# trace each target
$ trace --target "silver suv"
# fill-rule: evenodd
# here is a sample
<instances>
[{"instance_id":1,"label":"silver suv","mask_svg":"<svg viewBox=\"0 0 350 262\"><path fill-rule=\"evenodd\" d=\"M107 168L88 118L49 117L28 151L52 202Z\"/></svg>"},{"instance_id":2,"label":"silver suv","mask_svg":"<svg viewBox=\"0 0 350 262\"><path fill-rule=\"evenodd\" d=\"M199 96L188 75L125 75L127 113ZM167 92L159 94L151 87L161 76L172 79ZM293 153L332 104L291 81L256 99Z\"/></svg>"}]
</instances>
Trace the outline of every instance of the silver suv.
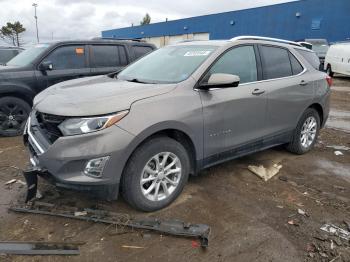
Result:
<instances>
[{"instance_id":1,"label":"silver suv","mask_svg":"<svg viewBox=\"0 0 350 262\"><path fill-rule=\"evenodd\" d=\"M39 175L49 179L56 185L64 188L93 190L111 199L116 199L120 190L126 201L135 208L145 211L154 211L167 206L177 198L183 189L190 174L195 175L201 170L225 161L282 144L290 151L297 154L304 154L314 147L320 129L324 126L328 116L331 80L326 74L316 70L300 53L312 52L296 43L278 39L246 36L223 41L202 41L184 42L159 49L133 63L119 73L73 80L57 84L47 89L35 97L33 109L28 120L24 138L30 152L30 161Z\"/></svg>"}]
</instances>

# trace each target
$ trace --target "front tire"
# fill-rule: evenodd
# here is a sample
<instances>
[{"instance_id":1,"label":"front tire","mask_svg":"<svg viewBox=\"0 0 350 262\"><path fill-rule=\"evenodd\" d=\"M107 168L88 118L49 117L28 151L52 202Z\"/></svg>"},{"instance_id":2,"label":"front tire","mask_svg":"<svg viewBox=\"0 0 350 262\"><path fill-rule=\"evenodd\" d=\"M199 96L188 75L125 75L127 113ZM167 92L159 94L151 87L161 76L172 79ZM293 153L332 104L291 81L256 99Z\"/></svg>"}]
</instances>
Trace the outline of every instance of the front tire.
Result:
<instances>
[{"instance_id":1,"label":"front tire","mask_svg":"<svg viewBox=\"0 0 350 262\"><path fill-rule=\"evenodd\" d=\"M334 71L333 73L330 63L329 65L328 63L326 72L328 76L333 77L334 75Z\"/></svg>"},{"instance_id":2,"label":"front tire","mask_svg":"<svg viewBox=\"0 0 350 262\"><path fill-rule=\"evenodd\" d=\"M148 212L159 210L167 206L175 200L182 191L188 179L190 167L189 155L183 145L173 139L166 137L158 137L149 140L136 149L128 162L123 174L121 185L122 194L125 200L132 206L137 209Z\"/></svg>"},{"instance_id":3,"label":"front tire","mask_svg":"<svg viewBox=\"0 0 350 262\"><path fill-rule=\"evenodd\" d=\"M319 134L320 126L320 117L317 111L312 108L308 108L303 114L299 121L297 126L293 134L291 142L287 146L287 150L293 153L301 155L306 153L310 151L314 146L317 140Z\"/></svg>"},{"instance_id":4,"label":"front tire","mask_svg":"<svg viewBox=\"0 0 350 262\"><path fill-rule=\"evenodd\" d=\"M18 136L23 134L24 128L31 109L30 105L22 99L15 97L8 96L6 97L0 98L0 136L9 136L7 137Z\"/></svg>"}]
</instances>

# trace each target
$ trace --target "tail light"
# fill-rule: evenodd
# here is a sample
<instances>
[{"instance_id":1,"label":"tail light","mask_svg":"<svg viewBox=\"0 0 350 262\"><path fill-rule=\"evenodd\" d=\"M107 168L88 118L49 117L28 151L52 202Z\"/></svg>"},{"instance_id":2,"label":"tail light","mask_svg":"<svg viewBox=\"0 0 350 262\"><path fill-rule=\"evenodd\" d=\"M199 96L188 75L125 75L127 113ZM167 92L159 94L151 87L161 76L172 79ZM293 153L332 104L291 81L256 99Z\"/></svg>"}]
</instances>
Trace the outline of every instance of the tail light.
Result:
<instances>
[{"instance_id":1,"label":"tail light","mask_svg":"<svg viewBox=\"0 0 350 262\"><path fill-rule=\"evenodd\" d=\"M332 77L331 77L327 75L326 80L328 84L329 88L330 87L333 85L333 81Z\"/></svg>"}]
</instances>

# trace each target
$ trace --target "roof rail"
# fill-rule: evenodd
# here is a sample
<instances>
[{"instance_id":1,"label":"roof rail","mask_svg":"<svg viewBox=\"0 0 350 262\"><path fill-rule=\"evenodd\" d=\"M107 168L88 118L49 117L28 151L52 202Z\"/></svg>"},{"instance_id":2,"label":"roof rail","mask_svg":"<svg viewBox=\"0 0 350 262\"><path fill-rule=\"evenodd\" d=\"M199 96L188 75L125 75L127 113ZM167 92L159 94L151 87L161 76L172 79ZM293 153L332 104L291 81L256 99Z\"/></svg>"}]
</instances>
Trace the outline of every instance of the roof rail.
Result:
<instances>
[{"instance_id":1,"label":"roof rail","mask_svg":"<svg viewBox=\"0 0 350 262\"><path fill-rule=\"evenodd\" d=\"M245 40L259 40L275 42L287 44L297 46L302 47L302 45L296 42L282 39L274 38L265 37L257 36L239 36L234 38L230 39L230 41Z\"/></svg>"},{"instance_id":2,"label":"roof rail","mask_svg":"<svg viewBox=\"0 0 350 262\"><path fill-rule=\"evenodd\" d=\"M122 38L106 37L95 37L90 40L115 40L130 41L140 42L144 42L146 41L141 39L127 38Z\"/></svg>"}]
</instances>

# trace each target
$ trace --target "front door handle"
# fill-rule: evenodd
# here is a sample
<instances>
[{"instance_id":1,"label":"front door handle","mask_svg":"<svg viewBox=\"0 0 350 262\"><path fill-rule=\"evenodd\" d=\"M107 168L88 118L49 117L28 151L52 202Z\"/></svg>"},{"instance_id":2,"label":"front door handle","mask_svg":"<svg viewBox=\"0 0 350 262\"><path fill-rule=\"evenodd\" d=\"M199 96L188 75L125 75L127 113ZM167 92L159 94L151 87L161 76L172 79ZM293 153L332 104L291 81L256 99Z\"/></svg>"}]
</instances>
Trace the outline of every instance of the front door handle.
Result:
<instances>
[{"instance_id":1,"label":"front door handle","mask_svg":"<svg viewBox=\"0 0 350 262\"><path fill-rule=\"evenodd\" d=\"M264 91L266 90L258 89L254 89L252 93L254 95L260 95L266 92Z\"/></svg>"},{"instance_id":2,"label":"front door handle","mask_svg":"<svg viewBox=\"0 0 350 262\"><path fill-rule=\"evenodd\" d=\"M309 83L307 81L303 80L300 82L300 86L305 86Z\"/></svg>"}]
</instances>

